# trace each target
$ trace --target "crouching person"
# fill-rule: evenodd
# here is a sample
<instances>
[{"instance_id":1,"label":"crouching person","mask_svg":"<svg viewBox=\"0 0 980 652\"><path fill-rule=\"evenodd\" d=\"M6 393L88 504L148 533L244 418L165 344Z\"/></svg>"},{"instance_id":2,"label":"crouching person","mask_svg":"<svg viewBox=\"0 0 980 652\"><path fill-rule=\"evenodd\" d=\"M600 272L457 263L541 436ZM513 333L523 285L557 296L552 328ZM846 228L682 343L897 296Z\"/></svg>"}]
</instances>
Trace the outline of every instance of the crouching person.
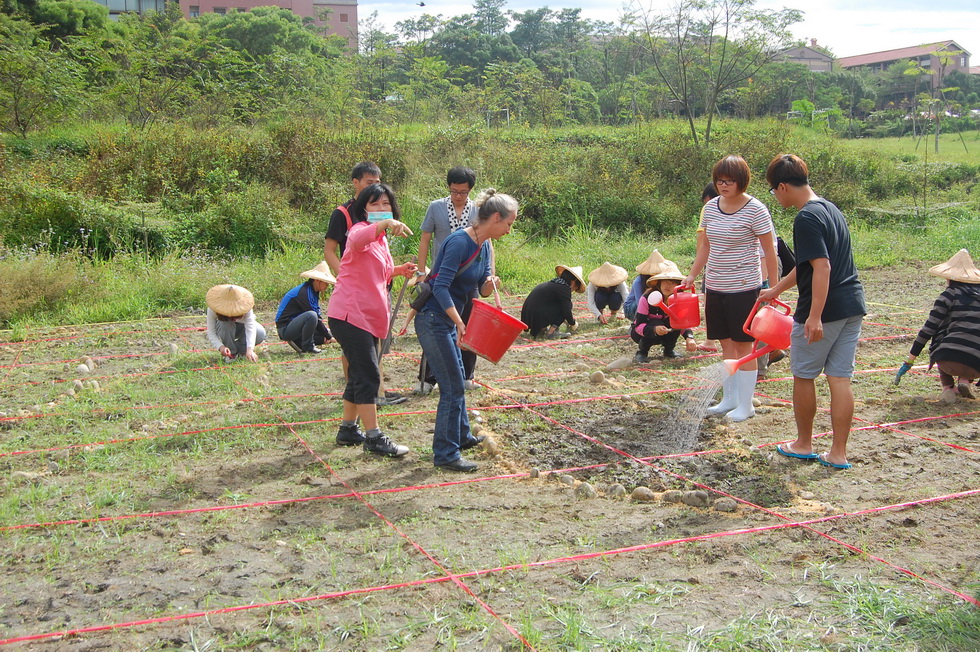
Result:
<instances>
[{"instance_id":1,"label":"crouching person","mask_svg":"<svg viewBox=\"0 0 980 652\"><path fill-rule=\"evenodd\" d=\"M265 341L266 333L262 325L258 323L253 313L254 299L253 294L243 287L228 284L213 286L206 294L207 314L207 336L212 345L229 361L243 356L250 361L257 362L258 357L254 350L255 346Z\"/></svg>"},{"instance_id":2,"label":"crouching person","mask_svg":"<svg viewBox=\"0 0 980 652\"><path fill-rule=\"evenodd\" d=\"M332 335L323 321L319 301L321 293L336 281L325 261L299 275L307 281L288 291L281 301L275 319L279 338L286 342L298 353L320 353L318 346L332 340Z\"/></svg>"},{"instance_id":3,"label":"crouching person","mask_svg":"<svg viewBox=\"0 0 980 652\"><path fill-rule=\"evenodd\" d=\"M686 349L691 352L696 351L697 346L691 329L678 330L671 327L668 315L658 305L664 301L685 278L672 261L663 261L660 273L650 276L647 282L648 290L639 300L634 320L630 332L631 337L638 345L638 351L634 357L634 362L640 364L649 362L649 349L655 345L662 345L664 359L682 358L675 348L678 339L683 336L686 343Z\"/></svg>"}]
</instances>

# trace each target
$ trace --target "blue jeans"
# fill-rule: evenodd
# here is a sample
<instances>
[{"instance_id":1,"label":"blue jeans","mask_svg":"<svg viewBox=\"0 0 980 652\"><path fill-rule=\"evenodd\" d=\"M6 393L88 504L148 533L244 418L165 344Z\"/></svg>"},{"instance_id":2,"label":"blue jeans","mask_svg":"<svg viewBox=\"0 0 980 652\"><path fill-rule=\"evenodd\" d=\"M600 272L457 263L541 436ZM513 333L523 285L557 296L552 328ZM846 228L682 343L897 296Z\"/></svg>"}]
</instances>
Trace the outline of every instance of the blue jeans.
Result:
<instances>
[{"instance_id":1,"label":"blue jeans","mask_svg":"<svg viewBox=\"0 0 980 652\"><path fill-rule=\"evenodd\" d=\"M415 317L415 329L422 348L439 385L440 397L437 409L433 446L434 465L442 465L454 462L461 457L461 445L474 439L471 433L465 404L464 375L461 352L456 342L456 326L443 311L424 310Z\"/></svg>"}]
</instances>

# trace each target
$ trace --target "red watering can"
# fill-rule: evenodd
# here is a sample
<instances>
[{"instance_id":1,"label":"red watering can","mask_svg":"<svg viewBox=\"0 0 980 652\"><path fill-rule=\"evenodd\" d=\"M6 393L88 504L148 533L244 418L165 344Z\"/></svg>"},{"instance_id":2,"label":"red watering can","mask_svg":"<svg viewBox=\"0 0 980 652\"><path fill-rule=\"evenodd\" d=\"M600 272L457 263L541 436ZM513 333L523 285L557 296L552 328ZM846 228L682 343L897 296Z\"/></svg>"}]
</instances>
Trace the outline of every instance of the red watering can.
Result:
<instances>
[{"instance_id":1,"label":"red watering can","mask_svg":"<svg viewBox=\"0 0 980 652\"><path fill-rule=\"evenodd\" d=\"M793 323L790 306L774 299L770 303L777 304L786 310L781 312L772 306L767 305L760 308L760 301L756 301L743 327L745 333L755 338L752 351L749 355L737 360L731 359L724 360L724 364L729 374L733 374L740 366L767 353L779 349L790 348ZM767 345L762 348L758 349L760 341Z\"/></svg>"},{"instance_id":2,"label":"red watering can","mask_svg":"<svg viewBox=\"0 0 980 652\"><path fill-rule=\"evenodd\" d=\"M662 301L656 305L666 313L670 321L671 329L680 330L698 327L701 322L700 309L698 297L694 289L690 287L690 292L686 291L678 295L678 291L684 286L676 286L669 300L669 305Z\"/></svg>"}]
</instances>

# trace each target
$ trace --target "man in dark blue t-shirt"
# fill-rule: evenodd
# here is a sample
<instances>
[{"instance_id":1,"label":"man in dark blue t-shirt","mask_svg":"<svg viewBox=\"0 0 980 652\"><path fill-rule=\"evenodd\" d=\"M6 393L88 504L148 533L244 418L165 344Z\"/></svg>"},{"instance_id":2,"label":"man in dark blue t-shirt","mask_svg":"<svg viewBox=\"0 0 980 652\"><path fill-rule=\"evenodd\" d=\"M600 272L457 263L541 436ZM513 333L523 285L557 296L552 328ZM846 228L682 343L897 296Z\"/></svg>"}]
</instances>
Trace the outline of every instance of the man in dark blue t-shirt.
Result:
<instances>
[{"instance_id":1,"label":"man in dark blue t-shirt","mask_svg":"<svg viewBox=\"0 0 980 652\"><path fill-rule=\"evenodd\" d=\"M761 292L759 300L774 300L787 288L797 285L799 294L792 335L791 366L794 378L793 403L797 426L797 440L777 447L777 452L787 457L816 460L825 466L841 469L851 468L846 456L846 445L853 417L854 401L851 385L856 351L865 309L864 294L853 259L849 230L843 215L835 205L815 194L809 184L807 165L796 155L784 154L773 158L765 174L772 193L784 208L794 207L799 211L794 222L794 243L797 267L772 288ZM833 442L829 452L818 455L812 449L813 424L816 412L815 378L825 372L830 390Z\"/></svg>"}]
</instances>

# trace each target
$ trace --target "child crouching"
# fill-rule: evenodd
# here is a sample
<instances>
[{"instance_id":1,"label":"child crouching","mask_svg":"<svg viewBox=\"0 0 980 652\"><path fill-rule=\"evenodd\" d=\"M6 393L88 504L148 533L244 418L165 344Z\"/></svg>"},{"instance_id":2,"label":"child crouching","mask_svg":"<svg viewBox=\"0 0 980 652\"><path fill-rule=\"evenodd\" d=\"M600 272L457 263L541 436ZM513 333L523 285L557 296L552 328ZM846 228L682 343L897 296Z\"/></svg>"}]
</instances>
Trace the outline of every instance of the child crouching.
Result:
<instances>
[{"instance_id":1,"label":"child crouching","mask_svg":"<svg viewBox=\"0 0 980 652\"><path fill-rule=\"evenodd\" d=\"M697 346L691 329L677 330L671 328L667 314L657 306L664 301L685 278L672 261L665 261L661 266L660 272L650 277L647 282L648 289L639 300L635 317L630 330L631 339L638 344L638 350L634 357L634 363L649 363L649 350L655 344L663 345L663 358L668 359L683 357L675 349L676 343L681 336L685 337L687 351L691 352L696 351Z\"/></svg>"}]
</instances>

